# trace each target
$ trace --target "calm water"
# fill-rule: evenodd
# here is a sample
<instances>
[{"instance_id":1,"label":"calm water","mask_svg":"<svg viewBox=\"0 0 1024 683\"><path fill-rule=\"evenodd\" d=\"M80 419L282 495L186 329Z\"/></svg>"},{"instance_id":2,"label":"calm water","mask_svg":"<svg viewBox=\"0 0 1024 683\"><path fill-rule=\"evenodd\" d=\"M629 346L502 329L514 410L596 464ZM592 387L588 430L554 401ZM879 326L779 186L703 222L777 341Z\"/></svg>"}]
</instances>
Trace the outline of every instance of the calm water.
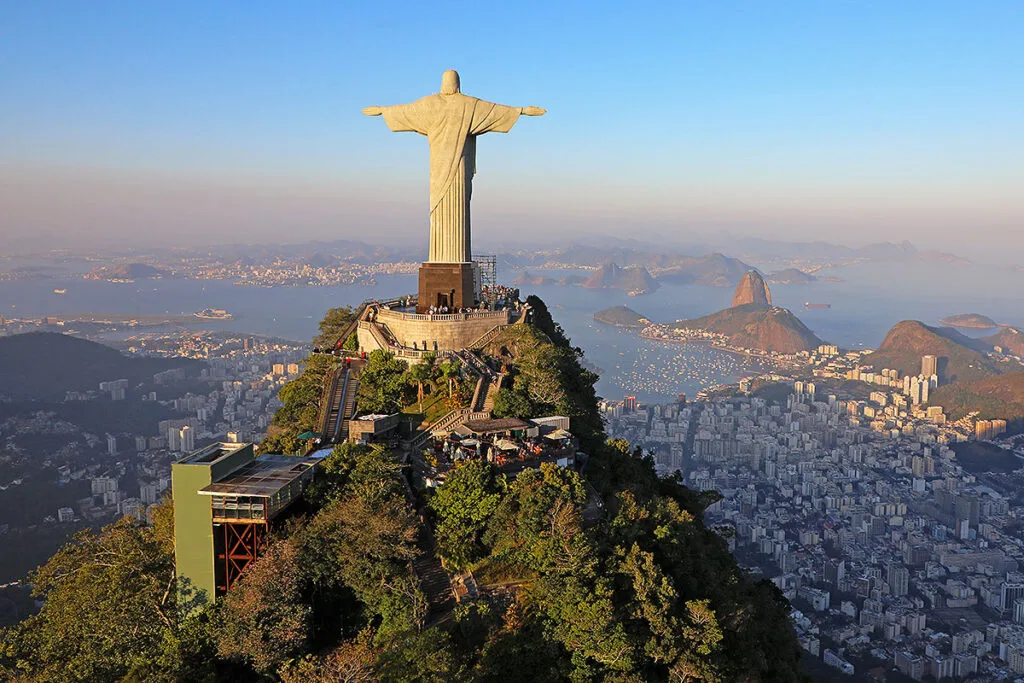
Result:
<instances>
[{"instance_id":1,"label":"calm water","mask_svg":"<svg viewBox=\"0 0 1024 683\"><path fill-rule=\"evenodd\" d=\"M235 315L232 321L202 323L190 329L227 330L302 340L312 339L324 311L333 306L357 304L366 299L391 297L415 291L414 276L384 276L373 286L252 288L217 281L157 280L123 284L88 281L76 274L90 268L70 263L61 279L0 282L0 315L15 317L82 313L187 314L206 308L223 308ZM1001 322L1024 326L1024 273L970 266L946 268L927 264L869 264L820 273L843 278L843 282L771 286L773 301L794 311L819 337L849 348L876 346L894 323L911 317L934 325L942 316L967 312L983 313ZM623 303L653 320L666 321L703 315L730 305L732 289L668 284L648 296L628 297L625 293L553 285L522 288L525 294L535 293L545 300L574 343L584 348L588 361L604 370L597 391L610 399L634 392L641 400L660 400L728 381L757 370L741 358L699 345L670 344L639 339L634 333L594 322L591 315L602 308ZM804 301L831 303L832 309L803 309ZM557 279L566 275L565 270L548 274ZM502 277L508 282L518 274L509 272ZM52 292L61 288L68 290L64 296Z\"/></svg>"}]
</instances>

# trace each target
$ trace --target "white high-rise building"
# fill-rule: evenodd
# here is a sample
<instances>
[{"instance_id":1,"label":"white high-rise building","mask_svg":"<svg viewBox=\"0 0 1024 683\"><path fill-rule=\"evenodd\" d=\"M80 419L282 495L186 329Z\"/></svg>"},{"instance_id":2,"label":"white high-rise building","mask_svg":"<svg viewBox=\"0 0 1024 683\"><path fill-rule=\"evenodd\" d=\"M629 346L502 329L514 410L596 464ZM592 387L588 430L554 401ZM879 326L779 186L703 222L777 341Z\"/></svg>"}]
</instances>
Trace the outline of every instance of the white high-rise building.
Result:
<instances>
[{"instance_id":1,"label":"white high-rise building","mask_svg":"<svg viewBox=\"0 0 1024 683\"><path fill-rule=\"evenodd\" d=\"M195 450L194 430L187 425L180 429L180 450L185 453L190 453Z\"/></svg>"},{"instance_id":2,"label":"white high-rise building","mask_svg":"<svg viewBox=\"0 0 1024 683\"><path fill-rule=\"evenodd\" d=\"M175 452L181 451L181 433L179 428L169 426L167 434L167 446L170 451Z\"/></svg>"}]
</instances>

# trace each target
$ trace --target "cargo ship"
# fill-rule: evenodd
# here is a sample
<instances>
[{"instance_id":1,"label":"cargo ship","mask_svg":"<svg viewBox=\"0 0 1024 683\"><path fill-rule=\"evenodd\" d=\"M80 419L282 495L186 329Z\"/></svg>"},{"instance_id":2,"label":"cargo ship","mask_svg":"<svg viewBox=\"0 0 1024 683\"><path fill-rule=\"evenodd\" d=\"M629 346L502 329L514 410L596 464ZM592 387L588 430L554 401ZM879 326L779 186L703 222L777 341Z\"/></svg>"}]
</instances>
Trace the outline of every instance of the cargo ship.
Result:
<instances>
[{"instance_id":1,"label":"cargo ship","mask_svg":"<svg viewBox=\"0 0 1024 683\"><path fill-rule=\"evenodd\" d=\"M828 303L817 303L805 302L804 307L807 309L830 309L832 304Z\"/></svg>"}]
</instances>

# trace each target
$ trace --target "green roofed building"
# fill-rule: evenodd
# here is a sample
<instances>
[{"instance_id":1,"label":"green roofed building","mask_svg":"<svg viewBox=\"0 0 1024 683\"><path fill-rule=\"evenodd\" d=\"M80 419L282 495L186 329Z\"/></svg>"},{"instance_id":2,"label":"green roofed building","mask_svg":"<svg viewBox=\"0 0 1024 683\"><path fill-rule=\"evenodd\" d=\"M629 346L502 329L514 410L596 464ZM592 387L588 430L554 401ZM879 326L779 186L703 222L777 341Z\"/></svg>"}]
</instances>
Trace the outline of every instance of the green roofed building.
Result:
<instances>
[{"instance_id":1,"label":"green roofed building","mask_svg":"<svg viewBox=\"0 0 1024 683\"><path fill-rule=\"evenodd\" d=\"M176 568L180 590L195 591L195 599L203 603L228 591L248 564L256 560L264 551L270 526L302 493L314 476L315 458L267 454L256 457L252 443L216 443L188 455L172 465L172 486L174 503Z\"/></svg>"}]
</instances>

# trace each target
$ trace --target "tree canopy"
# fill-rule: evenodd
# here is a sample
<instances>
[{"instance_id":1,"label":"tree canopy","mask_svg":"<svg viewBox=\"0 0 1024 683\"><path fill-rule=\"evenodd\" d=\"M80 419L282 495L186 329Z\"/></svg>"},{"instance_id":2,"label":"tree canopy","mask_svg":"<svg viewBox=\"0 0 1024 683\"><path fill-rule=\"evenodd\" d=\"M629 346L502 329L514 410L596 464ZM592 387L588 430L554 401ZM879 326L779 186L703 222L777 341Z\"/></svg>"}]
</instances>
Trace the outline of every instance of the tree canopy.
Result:
<instances>
[{"instance_id":1,"label":"tree canopy","mask_svg":"<svg viewBox=\"0 0 1024 683\"><path fill-rule=\"evenodd\" d=\"M404 397L410 381L406 375L408 367L406 362L381 349L377 349L370 353L366 364L361 373L358 395L359 410L363 412L388 414L398 412L404 406Z\"/></svg>"},{"instance_id":2,"label":"tree canopy","mask_svg":"<svg viewBox=\"0 0 1024 683\"><path fill-rule=\"evenodd\" d=\"M350 305L329 309L319 324L319 334L313 339L313 346L323 349L333 348L340 341L344 343L349 340L340 338L346 329L355 319L357 313Z\"/></svg>"}]
</instances>

